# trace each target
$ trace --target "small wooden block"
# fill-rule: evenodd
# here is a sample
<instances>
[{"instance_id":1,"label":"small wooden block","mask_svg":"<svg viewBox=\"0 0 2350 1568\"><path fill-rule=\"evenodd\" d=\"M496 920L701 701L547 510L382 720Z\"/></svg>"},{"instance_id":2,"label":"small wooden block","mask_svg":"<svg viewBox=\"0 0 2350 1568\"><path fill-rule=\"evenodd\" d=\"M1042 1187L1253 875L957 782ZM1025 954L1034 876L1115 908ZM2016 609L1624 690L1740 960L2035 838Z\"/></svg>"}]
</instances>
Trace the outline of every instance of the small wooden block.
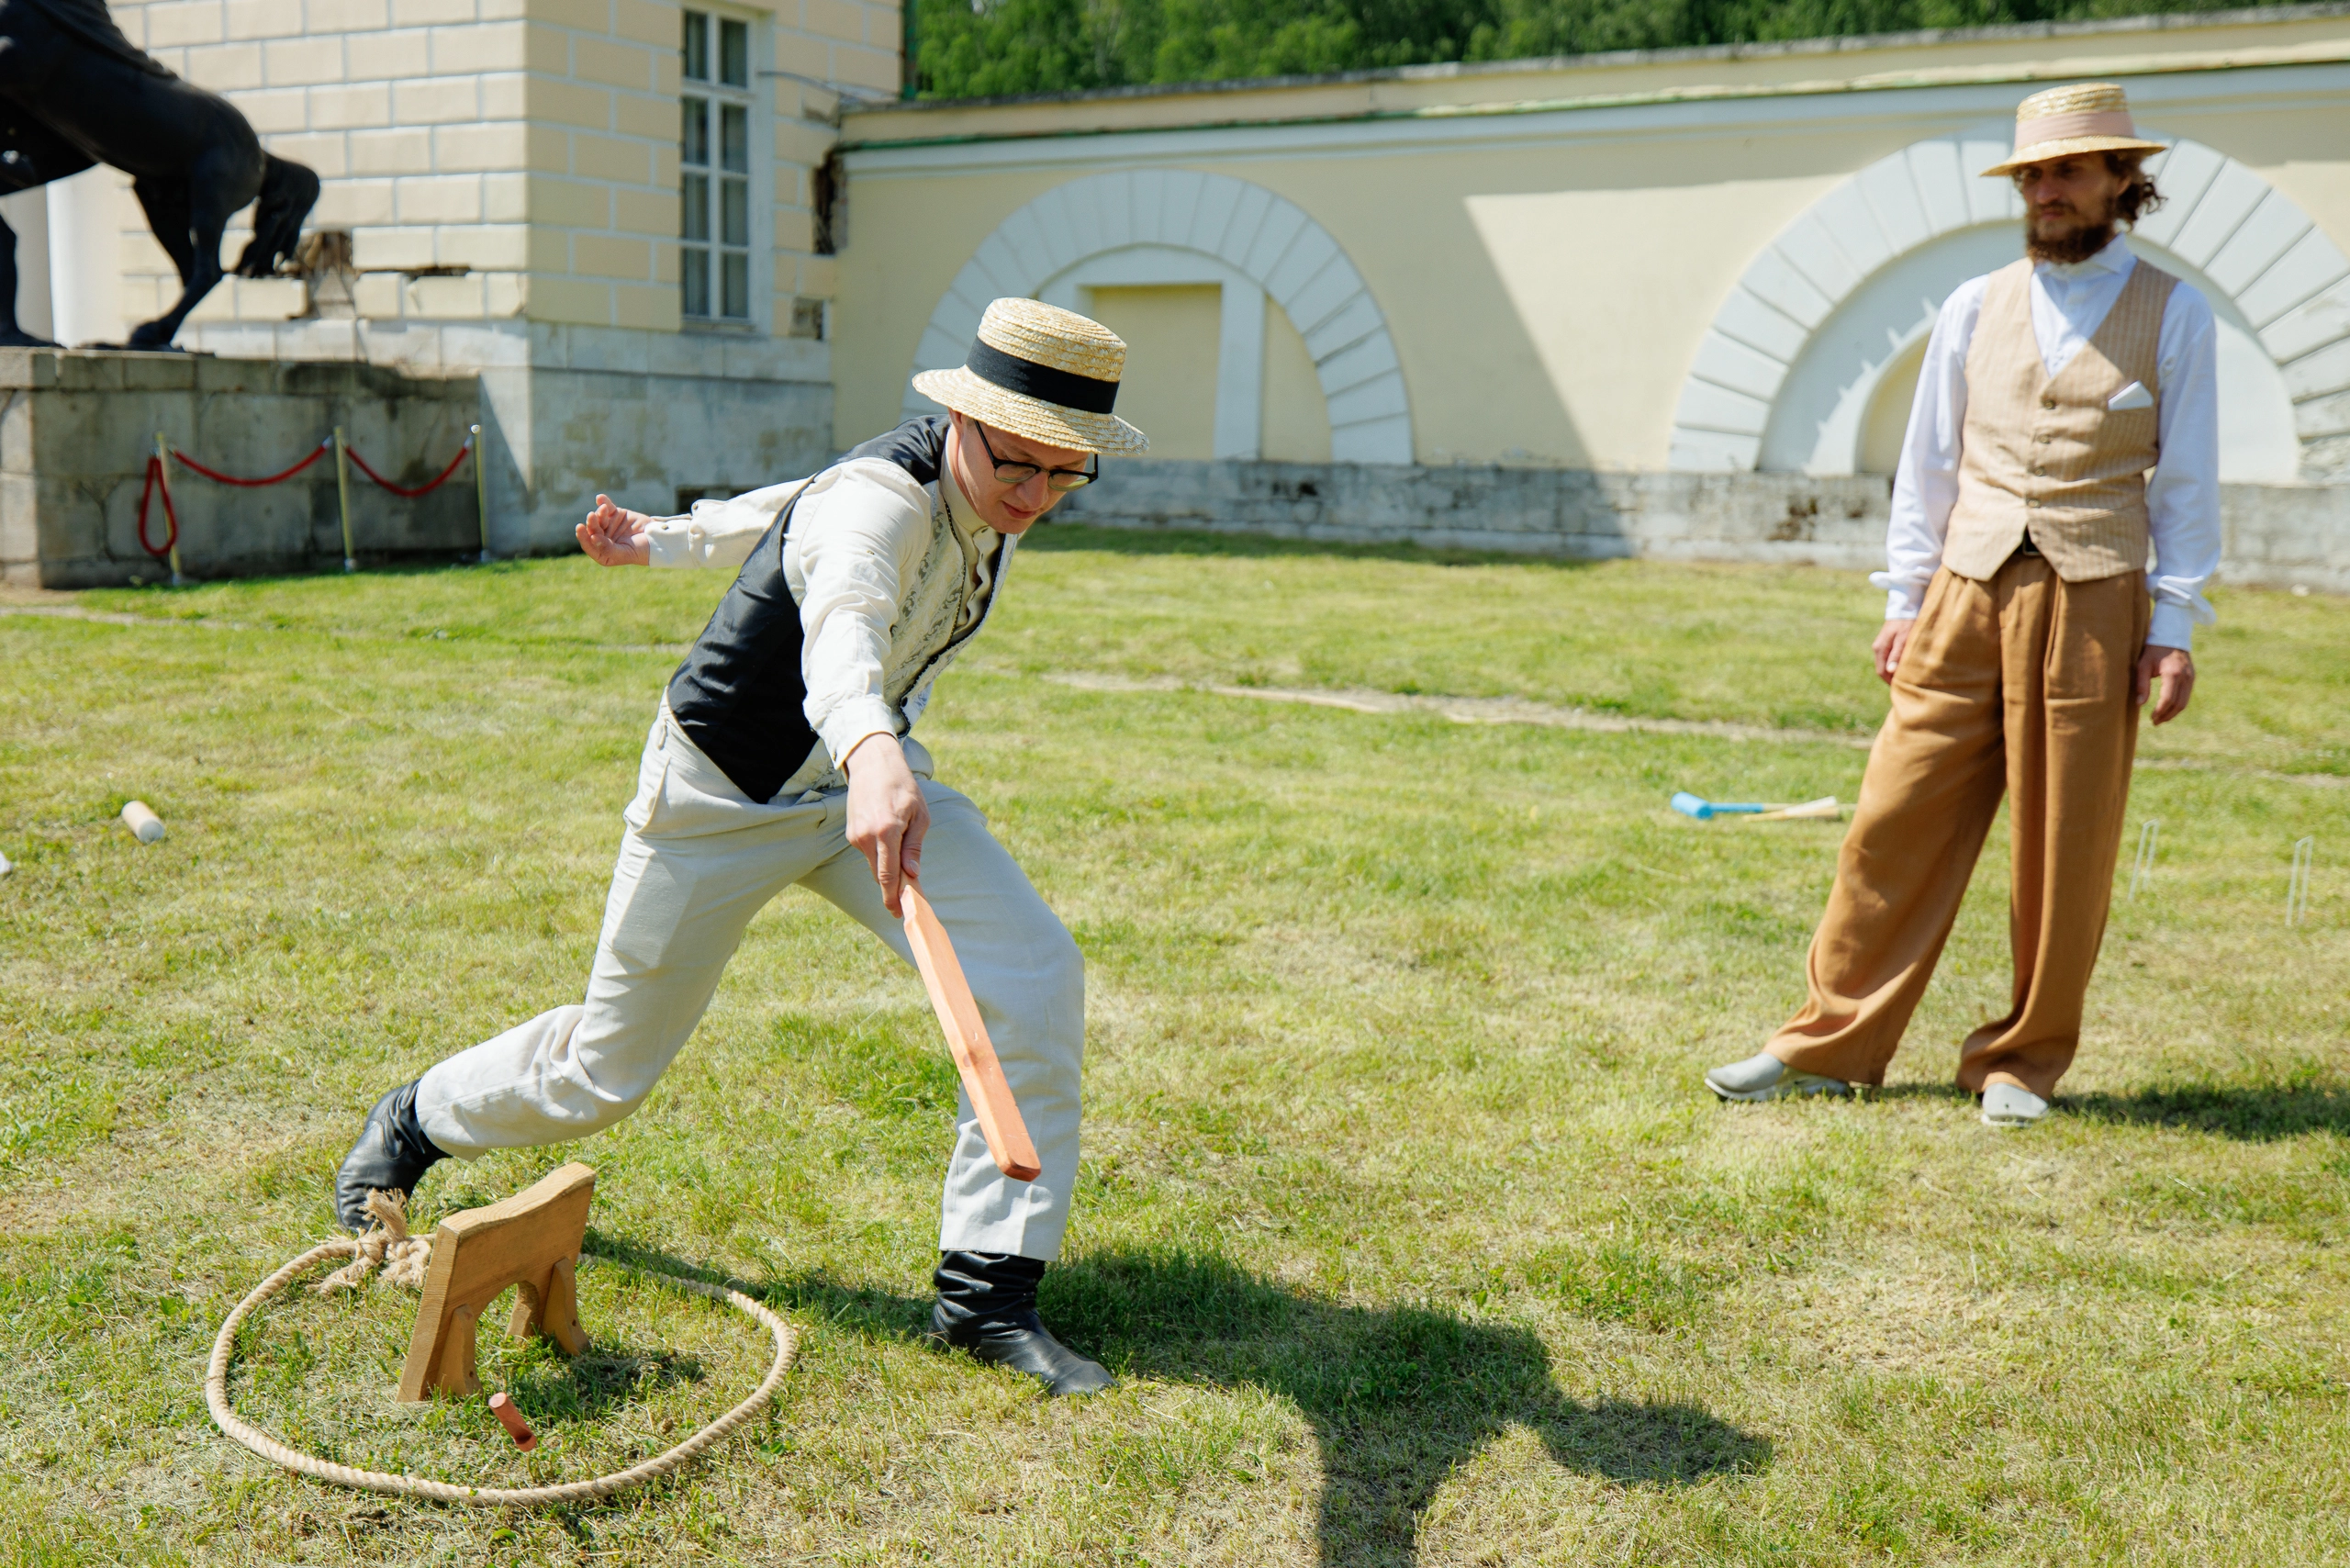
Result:
<instances>
[{"instance_id":1,"label":"small wooden block","mask_svg":"<svg viewBox=\"0 0 2350 1568\"><path fill-rule=\"evenodd\" d=\"M449 1215L438 1226L398 1394L401 1402L420 1402L436 1388L461 1394L476 1394L476 1330L479 1316L508 1287L520 1287L511 1332L546 1334L568 1353L577 1354L588 1344L577 1322L575 1276L596 1175L584 1164L570 1163L501 1203Z\"/></svg>"}]
</instances>

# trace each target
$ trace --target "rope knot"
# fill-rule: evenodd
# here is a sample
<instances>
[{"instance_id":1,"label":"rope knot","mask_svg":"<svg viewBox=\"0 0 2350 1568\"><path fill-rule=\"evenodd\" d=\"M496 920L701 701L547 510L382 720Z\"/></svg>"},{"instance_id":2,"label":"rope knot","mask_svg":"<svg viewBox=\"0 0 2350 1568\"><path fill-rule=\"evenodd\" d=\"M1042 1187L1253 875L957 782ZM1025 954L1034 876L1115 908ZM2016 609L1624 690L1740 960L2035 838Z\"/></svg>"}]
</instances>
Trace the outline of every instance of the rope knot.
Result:
<instances>
[{"instance_id":1,"label":"rope knot","mask_svg":"<svg viewBox=\"0 0 2350 1568\"><path fill-rule=\"evenodd\" d=\"M379 1268L386 1283L420 1290L423 1285L431 1256L431 1238L410 1235L405 1208L406 1195L397 1190L371 1192L365 1207L374 1223L364 1234L341 1244L354 1259L312 1288L320 1295L356 1290Z\"/></svg>"}]
</instances>

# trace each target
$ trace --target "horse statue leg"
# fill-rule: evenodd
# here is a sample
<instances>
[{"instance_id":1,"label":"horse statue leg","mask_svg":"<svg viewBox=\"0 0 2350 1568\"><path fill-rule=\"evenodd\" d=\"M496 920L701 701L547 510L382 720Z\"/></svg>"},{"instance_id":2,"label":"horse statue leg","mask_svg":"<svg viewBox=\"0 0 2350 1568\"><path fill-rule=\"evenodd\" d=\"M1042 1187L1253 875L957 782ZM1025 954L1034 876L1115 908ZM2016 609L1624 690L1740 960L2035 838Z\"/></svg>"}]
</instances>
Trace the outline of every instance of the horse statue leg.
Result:
<instances>
[{"instance_id":1,"label":"horse statue leg","mask_svg":"<svg viewBox=\"0 0 2350 1568\"><path fill-rule=\"evenodd\" d=\"M17 256L19 237L4 218L0 218L0 347L56 347L55 342L26 331L19 323L16 310L20 277Z\"/></svg>"},{"instance_id":2,"label":"horse statue leg","mask_svg":"<svg viewBox=\"0 0 2350 1568\"><path fill-rule=\"evenodd\" d=\"M281 263L294 257L299 248L301 227L320 194L320 182L313 171L302 164L264 153L265 171L253 218L253 237L243 251L234 270L241 277L260 278L275 274Z\"/></svg>"},{"instance_id":3,"label":"horse statue leg","mask_svg":"<svg viewBox=\"0 0 2350 1568\"><path fill-rule=\"evenodd\" d=\"M181 297L164 315L133 329L127 345L132 349L168 350L186 317L226 275L218 255L229 217L257 196L263 174L261 159L234 145L210 149L197 158L185 181L134 180L134 188L152 230L173 261L185 286Z\"/></svg>"},{"instance_id":4,"label":"horse statue leg","mask_svg":"<svg viewBox=\"0 0 2350 1568\"><path fill-rule=\"evenodd\" d=\"M258 196L253 219L254 236L241 254L235 271L243 277L267 277L298 247L301 226L321 189L317 174L303 164L261 153L257 166L246 163L240 149L228 146L203 155L185 183L136 181L133 185L154 232L170 255L184 283L184 293L169 313L133 330L128 346L147 349L167 348L187 315L224 276L218 252L229 216Z\"/></svg>"},{"instance_id":5,"label":"horse statue leg","mask_svg":"<svg viewBox=\"0 0 2350 1568\"><path fill-rule=\"evenodd\" d=\"M91 167L95 161L50 128L28 117L14 103L0 103L0 195L37 188ZM17 320L17 309L20 275L17 259L18 235L0 218L0 347L51 347L59 345L24 330Z\"/></svg>"}]
</instances>

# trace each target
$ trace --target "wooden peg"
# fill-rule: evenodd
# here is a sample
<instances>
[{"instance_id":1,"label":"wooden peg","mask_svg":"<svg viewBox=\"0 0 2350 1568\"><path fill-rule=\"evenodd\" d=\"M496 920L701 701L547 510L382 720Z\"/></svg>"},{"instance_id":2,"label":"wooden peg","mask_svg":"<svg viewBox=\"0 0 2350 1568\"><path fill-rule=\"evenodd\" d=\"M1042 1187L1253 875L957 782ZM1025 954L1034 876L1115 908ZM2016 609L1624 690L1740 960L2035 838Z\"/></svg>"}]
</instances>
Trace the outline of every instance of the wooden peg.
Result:
<instances>
[{"instance_id":1,"label":"wooden peg","mask_svg":"<svg viewBox=\"0 0 2350 1568\"><path fill-rule=\"evenodd\" d=\"M465 1395L479 1391L476 1367L476 1325L479 1316L506 1288L520 1287L510 1327L515 1334L544 1333L571 1355L586 1350L588 1341L576 1319L576 1270L595 1181L593 1169L573 1162L499 1204L458 1213L442 1220L433 1238L432 1252L397 1398L404 1402L421 1402L436 1388Z\"/></svg>"},{"instance_id":2,"label":"wooden peg","mask_svg":"<svg viewBox=\"0 0 2350 1568\"><path fill-rule=\"evenodd\" d=\"M505 1393L492 1394L488 1401L489 1407L508 1431L518 1448L525 1451L534 1450L537 1446L535 1432Z\"/></svg>"}]
</instances>

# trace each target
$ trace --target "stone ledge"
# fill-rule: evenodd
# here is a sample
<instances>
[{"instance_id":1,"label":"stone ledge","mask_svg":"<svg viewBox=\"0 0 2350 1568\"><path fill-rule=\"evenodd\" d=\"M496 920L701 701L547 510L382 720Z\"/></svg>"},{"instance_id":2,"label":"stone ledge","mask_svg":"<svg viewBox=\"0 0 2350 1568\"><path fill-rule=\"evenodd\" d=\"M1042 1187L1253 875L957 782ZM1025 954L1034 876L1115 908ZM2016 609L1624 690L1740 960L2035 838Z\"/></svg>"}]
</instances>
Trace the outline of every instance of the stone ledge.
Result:
<instances>
[{"instance_id":1,"label":"stone ledge","mask_svg":"<svg viewBox=\"0 0 2350 1568\"><path fill-rule=\"evenodd\" d=\"M548 369L758 382L830 385L831 344L805 340L713 331L666 331L527 321L425 320L360 318L267 322L192 322L183 337L205 352L252 360L358 362L396 368L414 375L470 375L496 370Z\"/></svg>"},{"instance_id":2,"label":"stone ledge","mask_svg":"<svg viewBox=\"0 0 2350 1568\"><path fill-rule=\"evenodd\" d=\"M1140 460L1112 462L1102 483L1074 494L1061 516L1098 526L1239 533L1330 543L1384 544L1572 559L1643 558L1803 564L1861 571L1882 569L1891 482L1884 477L1755 474L1617 473L1487 465L1373 465ZM2350 591L2350 486L2223 486L2223 579L2234 583Z\"/></svg>"}]
</instances>

